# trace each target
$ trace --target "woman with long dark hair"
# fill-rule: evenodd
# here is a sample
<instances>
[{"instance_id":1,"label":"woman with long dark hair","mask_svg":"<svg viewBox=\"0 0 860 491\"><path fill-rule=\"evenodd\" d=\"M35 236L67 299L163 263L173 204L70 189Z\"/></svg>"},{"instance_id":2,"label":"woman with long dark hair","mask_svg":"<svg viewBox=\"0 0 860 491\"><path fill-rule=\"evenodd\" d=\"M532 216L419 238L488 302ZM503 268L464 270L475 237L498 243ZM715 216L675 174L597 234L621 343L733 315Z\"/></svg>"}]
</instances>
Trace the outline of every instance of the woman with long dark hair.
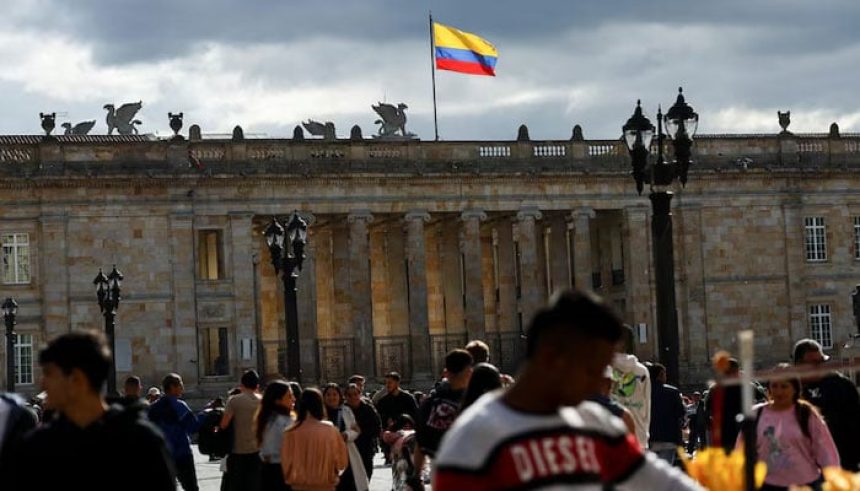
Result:
<instances>
[{"instance_id":1,"label":"woman with long dark hair","mask_svg":"<svg viewBox=\"0 0 860 491\"><path fill-rule=\"evenodd\" d=\"M348 465L347 449L341 434L329 421L325 421L326 415L322 394L319 390L311 388L303 391L297 405L298 409L297 419L284 433L281 451L281 464L285 481L296 491L334 490L338 482L338 476Z\"/></svg>"},{"instance_id":2,"label":"woman with long dark hair","mask_svg":"<svg viewBox=\"0 0 860 491\"><path fill-rule=\"evenodd\" d=\"M369 481L360 452L356 446L355 441L361 433L361 429L357 423L356 418L350 407L344 404L343 392L337 384L329 383L324 386L323 396L329 421L337 428L346 444L349 458L349 464L342 475L337 487L337 491L367 491L369 487Z\"/></svg>"},{"instance_id":3,"label":"woman with long dark hair","mask_svg":"<svg viewBox=\"0 0 860 491\"><path fill-rule=\"evenodd\" d=\"M487 393L498 389L502 387L502 381L500 371L492 364L482 362L475 365L466 390L463 396L463 400L460 407L460 414L480 397Z\"/></svg>"},{"instance_id":4,"label":"woman with long dark hair","mask_svg":"<svg viewBox=\"0 0 860 491\"><path fill-rule=\"evenodd\" d=\"M261 403L255 418L255 434L260 450L260 457L262 461L261 474L261 483L262 491L285 491L291 488L285 483L281 465L281 457L280 453L284 431L293 423L293 417L292 410L295 403L295 398L289 384L281 380L276 380L269 383L264 392Z\"/></svg>"},{"instance_id":5,"label":"woman with long dark hair","mask_svg":"<svg viewBox=\"0 0 860 491\"><path fill-rule=\"evenodd\" d=\"M827 466L839 466L839 456L831 435L817 409L806 401L801 399L801 384L799 379L791 378L784 380L771 380L768 386L769 402L755 407L758 458L767 464L767 473L762 490L769 491L786 490L793 485L806 485L815 490L821 490L821 469ZM776 371L792 369L788 364L779 364ZM738 437L738 446L742 441L742 437Z\"/></svg>"}]
</instances>

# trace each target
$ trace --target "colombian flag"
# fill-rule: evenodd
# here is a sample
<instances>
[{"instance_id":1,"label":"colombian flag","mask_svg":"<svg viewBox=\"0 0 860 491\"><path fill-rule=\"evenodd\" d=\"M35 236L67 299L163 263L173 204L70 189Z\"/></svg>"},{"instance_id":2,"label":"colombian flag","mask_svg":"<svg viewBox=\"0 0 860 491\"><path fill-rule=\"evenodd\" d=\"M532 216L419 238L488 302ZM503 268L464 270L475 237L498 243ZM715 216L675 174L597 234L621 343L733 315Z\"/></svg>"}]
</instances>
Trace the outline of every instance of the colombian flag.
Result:
<instances>
[{"instance_id":1,"label":"colombian flag","mask_svg":"<svg viewBox=\"0 0 860 491\"><path fill-rule=\"evenodd\" d=\"M435 51L436 69L447 70L470 74L495 76L495 67L497 59L497 50L491 43L476 35L434 22L433 29Z\"/></svg>"}]
</instances>

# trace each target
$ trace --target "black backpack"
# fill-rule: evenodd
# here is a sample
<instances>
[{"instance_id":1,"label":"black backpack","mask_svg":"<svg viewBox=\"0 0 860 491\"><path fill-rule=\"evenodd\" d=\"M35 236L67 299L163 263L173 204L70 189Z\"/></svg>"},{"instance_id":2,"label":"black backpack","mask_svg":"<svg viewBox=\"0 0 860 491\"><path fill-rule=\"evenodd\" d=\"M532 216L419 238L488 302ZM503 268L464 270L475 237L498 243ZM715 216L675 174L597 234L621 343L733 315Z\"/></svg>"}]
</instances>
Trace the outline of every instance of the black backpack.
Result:
<instances>
[{"instance_id":1,"label":"black backpack","mask_svg":"<svg viewBox=\"0 0 860 491\"><path fill-rule=\"evenodd\" d=\"M208 409L203 412L203 420L199 429L198 438L198 448L201 453L213 457L223 457L230 453L232 442L232 424L225 430L220 429L220 424L224 411L221 407L213 409Z\"/></svg>"}]
</instances>

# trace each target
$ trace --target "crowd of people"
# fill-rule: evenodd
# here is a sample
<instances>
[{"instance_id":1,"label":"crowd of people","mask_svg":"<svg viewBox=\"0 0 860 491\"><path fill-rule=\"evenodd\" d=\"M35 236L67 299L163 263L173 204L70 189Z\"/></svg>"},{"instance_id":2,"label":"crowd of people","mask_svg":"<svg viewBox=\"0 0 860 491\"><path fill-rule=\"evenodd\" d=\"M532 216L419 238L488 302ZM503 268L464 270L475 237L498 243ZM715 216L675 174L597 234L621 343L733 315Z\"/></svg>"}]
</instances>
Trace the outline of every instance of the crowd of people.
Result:
<instances>
[{"instance_id":1,"label":"crowd of people","mask_svg":"<svg viewBox=\"0 0 860 491\"><path fill-rule=\"evenodd\" d=\"M13 395L0 395L0 477L4 489L56 489L69 485L97 490L120 489L198 489L192 441L199 440L199 450L222 465L221 490L318 490L367 491L374 472L374 457L382 450L395 490L417 490L429 485L438 490L567 488L572 489L700 489L678 465L679 446L693 458L700 449L711 445L731 451L742 444L737 416L742 413L740 385L702 387L686 395L666 381L666 368L658 363L642 362L632 353L632 332L601 299L589 293L570 291L559 294L531 320L525 339L525 357L515 380L492 364L487 344L477 339L446 354L440 378L426 394L403 389L399 372L387 373L384 386L375 392L367 391L365 375L355 375L343 382L303 388L297 382L274 378L263 381L255 370L247 370L226 400L216 397L197 413L185 402L182 376L171 372L145 393L138 376L125 380L123 397L108 401L103 394L111 357L102 334L76 331L55 338L39 356L45 395L40 411L33 411ZM860 458L860 399L854 383L837 373L797 378L785 364L765 389L756 384L755 420L758 458L768 464L764 490L788 489L790 485L820 486L822 467L837 465L857 472ZM798 365L819 366L828 359L818 343L807 338L796 343L793 360ZM731 358L725 377L737 378L740 366Z\"/></svg>"}]
</instances>

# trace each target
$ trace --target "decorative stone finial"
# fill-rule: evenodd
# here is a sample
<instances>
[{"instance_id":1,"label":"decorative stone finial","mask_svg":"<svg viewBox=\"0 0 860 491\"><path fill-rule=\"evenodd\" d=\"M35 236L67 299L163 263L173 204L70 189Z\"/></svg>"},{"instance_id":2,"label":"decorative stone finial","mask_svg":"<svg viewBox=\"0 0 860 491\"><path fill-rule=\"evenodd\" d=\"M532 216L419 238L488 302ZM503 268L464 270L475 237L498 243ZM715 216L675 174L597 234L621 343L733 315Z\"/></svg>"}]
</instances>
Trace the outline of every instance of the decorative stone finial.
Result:
<instances>
[{"instance_id":1,"label":"decorative stone finial","mask_svg":"<svg viewBox=\"0 0 860 491\"><path fill-rule=\"evenodd\" d=\"M840 138L840 132L838 124L834 122L830 125L829 132L829 137L832 138Z\"/></svg>"},{"instance_id":2,"label":"decorative stone finial","mask_svg":"<svg viewBox=\"0 0 860 491\"><path fill-rule=\"evenodd\" d=\"M194 141L198 141L202 139L202 134L200 126L194 123L189 129L189 140Z\"/></svg>"},{"instance_id":3,"label":"decorative stone finial","mask_svg":"<svg viewBox=\"0 0 860 491\"><path fill-rule=\"evenodd\" d=\"M782 129L782 134L786 134L789 133L788 128L790 124L790 111L782 112L778 111L779 124Z\"/></svg>"},{"instance_id":4,"label":"decorative stone finial","mask_svg":"<svg viewBox=\"0 0 860 491\"><path fill-rule=\"evenodd\" d=\"M528 129L526 125L524 124L523 124L519 126L518 130L517 141L523 142L527 141L531 141L530 140Z\"/></svg>"},{"instance_id":5,"label":"decorative stone finial","mask_svg":"<svg viewBox=\"0 0 860 491\"><path fill-rule=\"evenodd\" d=\"M168 115L169 119L169 124L171 129L174 133L173 140L180 140L184 139L179 133L183 126L183 119L184 115L182 112L175 114L169 111Z\"/></svg>"},{"instance_id":6,"label":"decorative stone finial","mask_svg":"<svg viewBox=\"0 0 860 491\"><path fill-rule=\"evenodd\" d=\"M350 140L355 141L362 141L363 139L362 131L360 127L361 126L355 125L351 128L350 133Z\"/></svg>"},{"instance_id":7,"label":"decorative stone finial","mask_svg":"<svg viewBox=\"0 0 860 491\"><path fill-rule=\"evenodd\" d=\"M41 127L45 132L45 137L51 137L51 133L55 127L55 123L56 113L41 113L40 111L39 115L41 119Z\"/></svg>"},{"instance_id":8,"label":"decorative stone finial","mask_svg":"<svg viewBox=\"0 0 860 491\"><path fill-rule=\"evenodd\" d=\"M244 133L242 128L238 125L236 125L233 130L232 135L232 140L235 141L240 141L244 140Z\"/></svg>"},{"instance_id":9,"label":"decorative stone finial","mask_svg":"<svg viewBox=\"0 0 860 491\"><path fill-rule=\"evenodd\" d=\"M578 124L573 127L573 128L571 140L576 141L584 141L584 138L582 128L579 124Z\"/></svg>"},{"instance_id":10,"label":"decorative stone finial","mask_svg":"<svg viewBox=\"0 0 860 491\"><path fill-rule=\"evenodd\" d=\"M293 134L293 140L298 141L304 141L304 132L301 126L297 125L294 129Z\"/></svg>"}]
</instances>

